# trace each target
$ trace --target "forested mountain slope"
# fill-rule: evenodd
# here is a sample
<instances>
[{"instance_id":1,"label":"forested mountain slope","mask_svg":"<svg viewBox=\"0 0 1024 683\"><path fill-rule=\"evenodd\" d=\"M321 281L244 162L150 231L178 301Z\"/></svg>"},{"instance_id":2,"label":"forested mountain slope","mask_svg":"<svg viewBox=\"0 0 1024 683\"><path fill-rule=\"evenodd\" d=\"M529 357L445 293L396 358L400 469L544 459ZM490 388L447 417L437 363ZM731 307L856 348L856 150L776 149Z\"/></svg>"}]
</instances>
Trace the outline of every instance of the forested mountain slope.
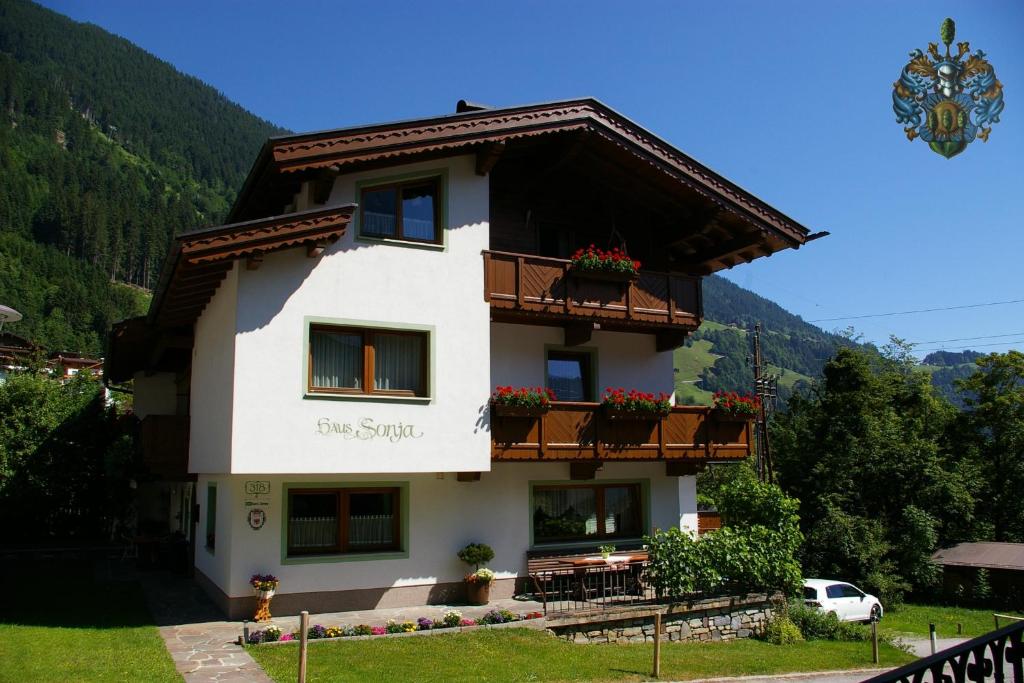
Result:
<instances>
[{"instance_id":1,"label":"forested mountain slope","mask_svg":"<svg viewBox=\"0 0 1024 683\"><path fill-rule=\"evenodd\" d=\"M762 327L761 344L767 372L779 376L779 395L784 401L798 387L819 376L824 364L840 346L853 344L846 337L826 332L804 321L773 302L717 276L711 276L704 281L704 305L706 322L684 347L675 352L676 388L681 402L709 403L713 392L720 389L748 391L753 387L753 370L749 359L752 352L750 333L759 321Z\"/></svg>"},{"instance_id":2,"label":"forested mountain slope","mask_svg":"<svg viewBox=\"0 0 1024 683\"><path fill-rule=\"evenodd\" d=\"M91 353L101 353L100 341L110 320L138 313L140 298L112 284L120 281L147 288L153 285L173 233L222 220L264 138L285 131L248 113L219 92L124 40L95 26L78 23L25 0L0 0L0 197L0 258L30 255L18 264L0 264L0 303L16 307L26 316L16 331L50 348L72 348Z\"/></svg>"}]
</instances>

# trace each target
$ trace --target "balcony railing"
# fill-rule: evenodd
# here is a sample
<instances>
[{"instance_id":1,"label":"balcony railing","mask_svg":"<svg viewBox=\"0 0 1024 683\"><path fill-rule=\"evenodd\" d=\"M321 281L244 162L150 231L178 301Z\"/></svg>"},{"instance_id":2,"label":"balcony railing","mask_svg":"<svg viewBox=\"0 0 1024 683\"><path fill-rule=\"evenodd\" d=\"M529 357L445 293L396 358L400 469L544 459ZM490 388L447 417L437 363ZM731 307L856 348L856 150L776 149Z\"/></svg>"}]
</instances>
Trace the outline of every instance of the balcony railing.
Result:
<instances>
[{"instance_id":1,"label":"balcony railing","mask_svg":"<svg viewBox=\"0 0 1024 683\"><path fill-rule=\"evenodd\" d=\"M543 416L528 418L491 416L492 459L505 461L526 460L580 461L584 460L695 461L742 459L751 454L751 422L722 419L708 406L676 406L664 418L648 420L610 420L599 403L554 402Z\"/></svg>"},{"instance_id":2,"label":"balcony railing","mask_svg":"<svg viewBox=\"0 0 1024 683\"><path fill-rule=\"evenodd\" d=\"M643 271L631 282L617 282L596 280L572 274L569 260L494 251L484 251L485 283L485 300L490 303L495 319L523 320L530 318L556 324L574 322L600 323L603 328L647 332L696 330L702 319L701 278L680 275Z\"/></svg>"},{"instance_id":3,"label":"balcony railing","mask_svg":"<svg viewBox=\"0 0 1024 683\"><path fill-rule=\"evenodd\" d=\"M189 427L189 417L176 415L147 415L140 423L140 440L142 463L149 473L165 479L174 480L188 479Z\"/></svg>"}]
</instances>

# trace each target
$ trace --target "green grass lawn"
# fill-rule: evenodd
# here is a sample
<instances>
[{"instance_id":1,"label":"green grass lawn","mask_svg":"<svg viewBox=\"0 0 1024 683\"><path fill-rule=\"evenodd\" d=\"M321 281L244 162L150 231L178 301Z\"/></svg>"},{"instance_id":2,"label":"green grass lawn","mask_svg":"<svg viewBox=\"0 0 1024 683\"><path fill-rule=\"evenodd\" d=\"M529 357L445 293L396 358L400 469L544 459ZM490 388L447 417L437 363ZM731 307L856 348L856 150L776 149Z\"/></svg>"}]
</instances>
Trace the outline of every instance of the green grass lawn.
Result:
<instances>
[{"instance_id":1,"label":"green grass lawn","mask_svg":"<svg viewBox=\"0 0 1024 683\"><path fill-rule=\"evenodd\" d=\"M26 683L37 681L113 682L134 681L160 682L181 680L145 605L139 585L133 582L97 582L92 579L92 568L88 566L59 566L12 572L8 579L0 614L0 681Z\"/></svg>"},{"instance_id":2,"label":"green grass lawn","mask_svg":"<svg viewBox=\"0 0 1024 683\"><path fill-rule=\"evenodd\" d=\"M935 623L938 638L957 637L957 622L963 625L963 637L976 637L994 630L993 610L974 609L942 606L906 604L885 612L881 625L883 631L895 634L914 634L927 636L929 632L929 623ZM1002 614L1011 614L1024 617L1023 613L994 610ZM1010 622L1001 619L1000 624L1005 625Z\"/></svg>"},{"instance_id":3,"label":"green grass lawn","mask_svg":"<svg viewBox=\"0 0 1024 683\"><path fill-rule=\"evenodd\" d=\"M482 681L634 681L651 679L653 644L578 645L565 642L543 632L524 629L500 629L421 637L397 638L377 638L358 641L341 640L315 643L309 647L309 682L414 680L419 682ZM777 646L750 639L717 643L666 643L662 648L661 678L669 680L871 667L870 643L818 642ZM256 646L248 650L275 681L295 681L298 652L296 645ZM895 666L911 660L911 656L885 644L881 648L881 665Z\"/></svg>"}]
</instances>

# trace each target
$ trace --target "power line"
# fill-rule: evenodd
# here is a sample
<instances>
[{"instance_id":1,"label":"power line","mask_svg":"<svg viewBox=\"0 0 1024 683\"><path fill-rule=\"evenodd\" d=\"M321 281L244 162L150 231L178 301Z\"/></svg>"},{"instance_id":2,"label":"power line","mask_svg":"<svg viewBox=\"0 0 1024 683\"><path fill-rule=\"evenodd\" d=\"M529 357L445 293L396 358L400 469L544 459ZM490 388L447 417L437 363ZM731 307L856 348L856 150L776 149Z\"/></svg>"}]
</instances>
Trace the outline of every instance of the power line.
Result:
<instances>
[{"instance_id":1,"label":"power line","mask_svg":"<svg viewBox=\"0 0 1024 683\"><path fill-rule=\"evenodd\" d=\"M982 348L986 347L1010 345L1024 343L1024 338L1012 340L1001 342L952 347L945 347L926 348L922 349L916 348L912 349L916 352L921 351L940 351L944 350L948 351L965 350L972 350L976 348Z\"/></svg>"},{"instance_id":2,"label":"power line","mask_svg":"<svg viewBox=\"0 0 1024 683\"><path fill-rule=\"evenodd\" d=\"M967 309L1019 303L1024 303L1024 299L1017 300L990 302L966 305L913 310L907 311L882 313L810 320L805 322L814 323L871 318L886 317L921 313Z\"/></svg>"},{"instance_id":3,"label":"power line","mask_svg":"<svg viewBox=\"0 0 1024 683\"><path fill-rule=\"evenodd\" d=\"M919 345L934 344L961 341L970 341L982 339L988 339L1009 337L1024 336L1024 332L1018 332L1012 333L990 335L974 337L927 341L907 342L908 344Z\"/></svg>"}]
</instances>

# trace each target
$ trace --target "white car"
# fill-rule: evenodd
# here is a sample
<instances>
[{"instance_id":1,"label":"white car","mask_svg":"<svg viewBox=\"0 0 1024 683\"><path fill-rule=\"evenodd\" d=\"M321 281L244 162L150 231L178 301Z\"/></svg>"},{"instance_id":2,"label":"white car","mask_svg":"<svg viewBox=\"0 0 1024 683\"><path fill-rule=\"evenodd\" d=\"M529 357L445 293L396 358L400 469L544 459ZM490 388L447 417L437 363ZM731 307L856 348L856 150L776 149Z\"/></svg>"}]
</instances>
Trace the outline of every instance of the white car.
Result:
<instances>
[{"instance_id":1,"label":"white car","mask_svg":"<svg viewBox=\"0 0 1024 683\"><path fill-rule=\"evenodd\" d=\"M883 609L880 602L875 596L865 593L851 584L839 581L818 579L805 579L803 590L805 604L819 609L825 612L833 612L842 621L865 621L880 620L883 615Z\"/></svg>"}]
</instances>

